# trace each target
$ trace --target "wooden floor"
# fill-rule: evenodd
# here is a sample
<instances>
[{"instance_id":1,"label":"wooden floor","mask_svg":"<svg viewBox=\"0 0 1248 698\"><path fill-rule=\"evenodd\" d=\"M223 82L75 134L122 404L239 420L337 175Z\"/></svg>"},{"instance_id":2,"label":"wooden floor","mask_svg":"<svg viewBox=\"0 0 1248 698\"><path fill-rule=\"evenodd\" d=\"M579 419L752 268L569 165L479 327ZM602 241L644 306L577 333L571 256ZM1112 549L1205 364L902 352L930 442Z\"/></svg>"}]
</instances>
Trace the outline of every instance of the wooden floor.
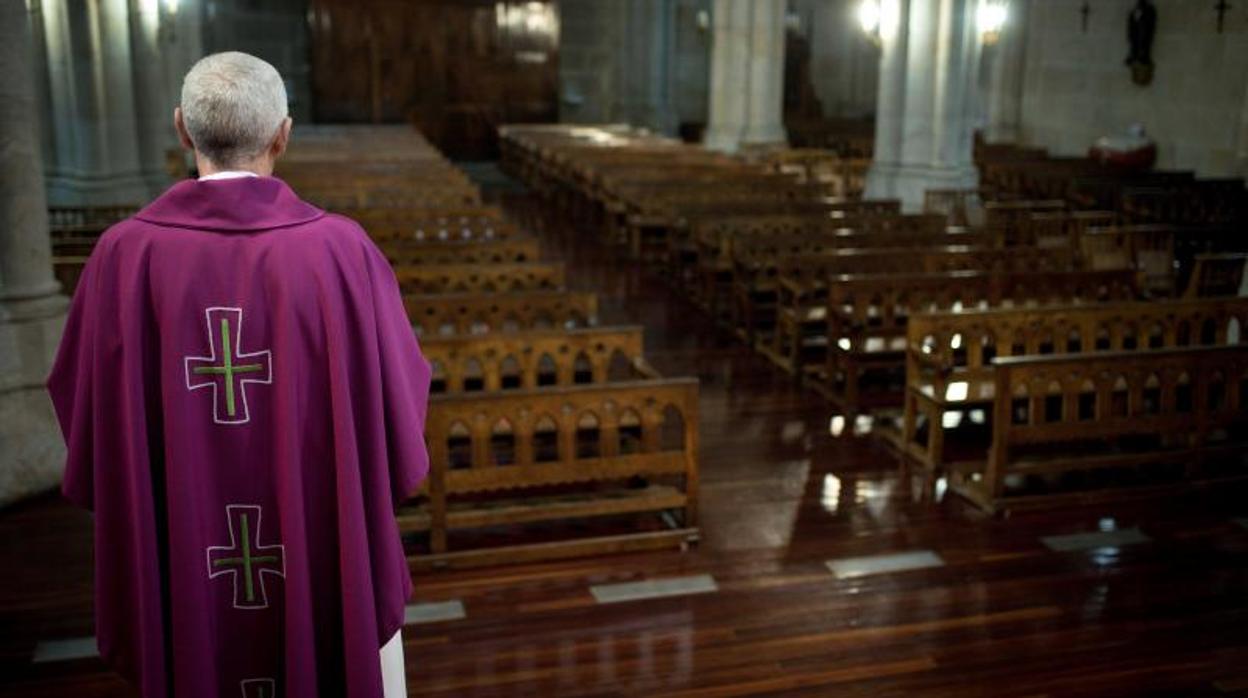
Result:
<instances>
[{"instance_id":1,"label":"wooden floor","mask_svg":"<svg viewBox=\"0 0 1248 698\"><path fill-rule=\"evenodd\" d=\"M760 357L715 328L657 278L566 231L547 231L547 252L569 260L572 285L603 293L605 321L645 324L648 358L665 375L697 375L702 381L701 403L703 544L689 553L663 552L418 576L417 602L461 601L466 618L409 626L405 632L410 695L728 696L739 695L945 695L968 696L1248 695L1248 529L1235 518L1248 516L1243 492L1223 492L1182 501L1125 504L1116 509L1070 510L988 521L949 497L935 504L918 503L887 452L849 425L832 436L833 414L815 394L798 391ZM31 663L37 642L91 636L91 519L49 497L0 513L0 696L132 696L96 659ZM712 575L717 592L599 605L590 589L595 585L688 576ZM931 550L943 566L840 579L825 564L832 559ZM1055 553L1040 540L1046 536L1137 528L1143 543Z\"/></svg>"}]
</instances>

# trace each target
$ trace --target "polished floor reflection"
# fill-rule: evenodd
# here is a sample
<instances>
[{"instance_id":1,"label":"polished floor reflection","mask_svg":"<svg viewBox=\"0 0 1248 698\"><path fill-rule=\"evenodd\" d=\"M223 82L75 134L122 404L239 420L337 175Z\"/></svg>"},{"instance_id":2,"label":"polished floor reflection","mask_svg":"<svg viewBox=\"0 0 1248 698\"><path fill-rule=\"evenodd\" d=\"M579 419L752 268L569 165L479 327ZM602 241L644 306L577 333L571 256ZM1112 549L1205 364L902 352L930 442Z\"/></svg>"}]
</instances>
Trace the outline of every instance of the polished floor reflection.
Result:
<instances>
[{"instance_id":1,"label":"polished floor reflection","mask_svg":"<svg viewBox=\"0 0 1248 698\"><path fill-rule=\"evenodd\" d=\"M873 436L871 420L845 420L716 327L658 277L585 240L590 231L547 230L547 253L568 259L572 285L603 293L605 322L645 324L648 359L663 373L701 378L702 543L693 551L635 554L418 576L415 604L405 636L410 692L415 696L535 696L931 695L982 696L1241 695L1248 690L1248 533L1236 520L1248 516L1243 490L1207 493L1196 499L1126 503L1114 507L1034 513L1005 520L985 519L937 487L937 502L925 502ZM48 497L0 515L0 695L110 697L133 695L91 657L31 662L38 649L92 635L90 518Z\"/></svg>"}]
</instances>

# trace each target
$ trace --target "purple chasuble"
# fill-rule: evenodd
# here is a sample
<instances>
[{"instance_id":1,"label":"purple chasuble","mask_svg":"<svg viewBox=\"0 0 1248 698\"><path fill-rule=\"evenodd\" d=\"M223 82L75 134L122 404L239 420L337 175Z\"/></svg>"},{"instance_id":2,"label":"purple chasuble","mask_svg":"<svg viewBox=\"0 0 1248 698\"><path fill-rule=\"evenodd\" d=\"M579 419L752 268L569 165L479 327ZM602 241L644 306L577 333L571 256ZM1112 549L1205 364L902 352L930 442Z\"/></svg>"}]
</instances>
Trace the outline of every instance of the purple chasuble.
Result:
<instances>
[{"instance_id":1,"label":"purple chasuble","mask_svg":"<svg viewBox=\"0 0 1248 698\"><path fill-rule=\"evenodd\" d=\"M428 470L423 431L430 374L403 308L395 276L386 260L356 223L305 204L280 180L266 177L179 183L135 216L104 232L81 277L48 386L69 448L63 491L70 500L95 512L96 621L101 655L149 698L330 697L381 698L379 648L401 627L411 584L393 508L417 487Z\"/></svg>"}]
</instances>

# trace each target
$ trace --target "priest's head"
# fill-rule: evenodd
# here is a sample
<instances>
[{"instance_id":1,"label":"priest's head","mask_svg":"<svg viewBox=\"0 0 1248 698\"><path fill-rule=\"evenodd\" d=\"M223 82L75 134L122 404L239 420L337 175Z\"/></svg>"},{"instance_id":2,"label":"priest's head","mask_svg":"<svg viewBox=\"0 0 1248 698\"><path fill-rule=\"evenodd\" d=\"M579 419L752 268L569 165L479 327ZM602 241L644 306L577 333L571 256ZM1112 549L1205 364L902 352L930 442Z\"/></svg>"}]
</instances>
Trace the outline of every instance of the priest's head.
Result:
<instances>
[{"instance_id":1,"label":"priest's head","mask_svg":"<svg viewBox=\"0 0 1248 698\"><path fill-rule=\"evenodd\" d=\"M238 52L222 52L202 58L188 72L183 83L180 106L175 109L174 118L176 128L183 146L194 151L200 175L229 170L244 170L263 175L271 174L276 160L284 151L289 139L291 120L288 115L286 90L279 72L270 64L249 54Z\"/></svg>"}]
</instances>

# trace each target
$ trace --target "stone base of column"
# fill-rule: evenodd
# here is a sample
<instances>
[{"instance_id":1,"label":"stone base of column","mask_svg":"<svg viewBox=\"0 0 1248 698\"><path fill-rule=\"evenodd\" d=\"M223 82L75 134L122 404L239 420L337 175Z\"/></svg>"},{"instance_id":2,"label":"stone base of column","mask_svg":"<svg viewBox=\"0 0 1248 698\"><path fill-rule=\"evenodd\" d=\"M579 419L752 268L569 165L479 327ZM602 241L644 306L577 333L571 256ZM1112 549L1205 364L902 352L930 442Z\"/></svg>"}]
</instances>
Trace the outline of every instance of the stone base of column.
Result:
<instances>
[{"instance_id":1,"label":"stone base of column","mask_svg":"<svg viewBox=\"0 0 1248 698\"><path fill-rule=\"evenodd\" d=\"M48 173L46 177L47 189L47 201L50 206L81 206L144 205L164 191L171 183L167 174L162 172L143 172L126 175L94 175L67 173Z\"/></svg>"},{"instance_id":2,"label":"stone base of column","mask_svg":"<svg viewBox=\"0 0 1248 698\"><path fill-rule=\"evenodd\" d=\"M751 128L747 128L740 138L740 148L761 149L759 148L775 149L787 147L787 134L783 126L779 124L770 124L766 125L758 125Z\"/></svg>"},{"instance_id":3,"label":"stone base of column","mask_svg":"<svg viewBox=\"0 0 1248 698\"><path fill-rule=\"evenodd\" d=\"M973 166L958 168L941 168L885 163L873 163L868 173L864 197L871 199L886 199L893 198L901 200L903 212L918 213L922 211L925 192L929 189L964 189L977 187L979 175Z\"/></svg>"},{"instance_id":4,"label":"stone base of column","mask_svg":"<svg viewBox=\"0 0 1248 698\"><path fill-rule=\"evenodd\" d=\"M62 479L65 453L63 441L45 386L46 380L62 332L67 301L63 296L52 295L20 301L0 302L0 508L20 499L58 487Z\"/></svg>"},{"instance_id":5,"label":"stone base of column","mask_svg":"<svg viewBox=\"0 0 1248 698\"><path fill-rule=\"evenodd\" d=\"M728 153L735 153L740 146L741 126L728 126L711 124L703 135L703 145L708 149Z\"/></svg>"},{"instance_id":6,"label":"stone base of column","mask_svg":"<svg viewBox=\"0 0 1248 698\"><path fill-rule=\"evenodd\" d=\"M1021 135L1019 127L1014 124L989 124L984 132L984 140L988 143L1008 143L1015 144L1021 142Z\"/></svg>"}]
</instances>

